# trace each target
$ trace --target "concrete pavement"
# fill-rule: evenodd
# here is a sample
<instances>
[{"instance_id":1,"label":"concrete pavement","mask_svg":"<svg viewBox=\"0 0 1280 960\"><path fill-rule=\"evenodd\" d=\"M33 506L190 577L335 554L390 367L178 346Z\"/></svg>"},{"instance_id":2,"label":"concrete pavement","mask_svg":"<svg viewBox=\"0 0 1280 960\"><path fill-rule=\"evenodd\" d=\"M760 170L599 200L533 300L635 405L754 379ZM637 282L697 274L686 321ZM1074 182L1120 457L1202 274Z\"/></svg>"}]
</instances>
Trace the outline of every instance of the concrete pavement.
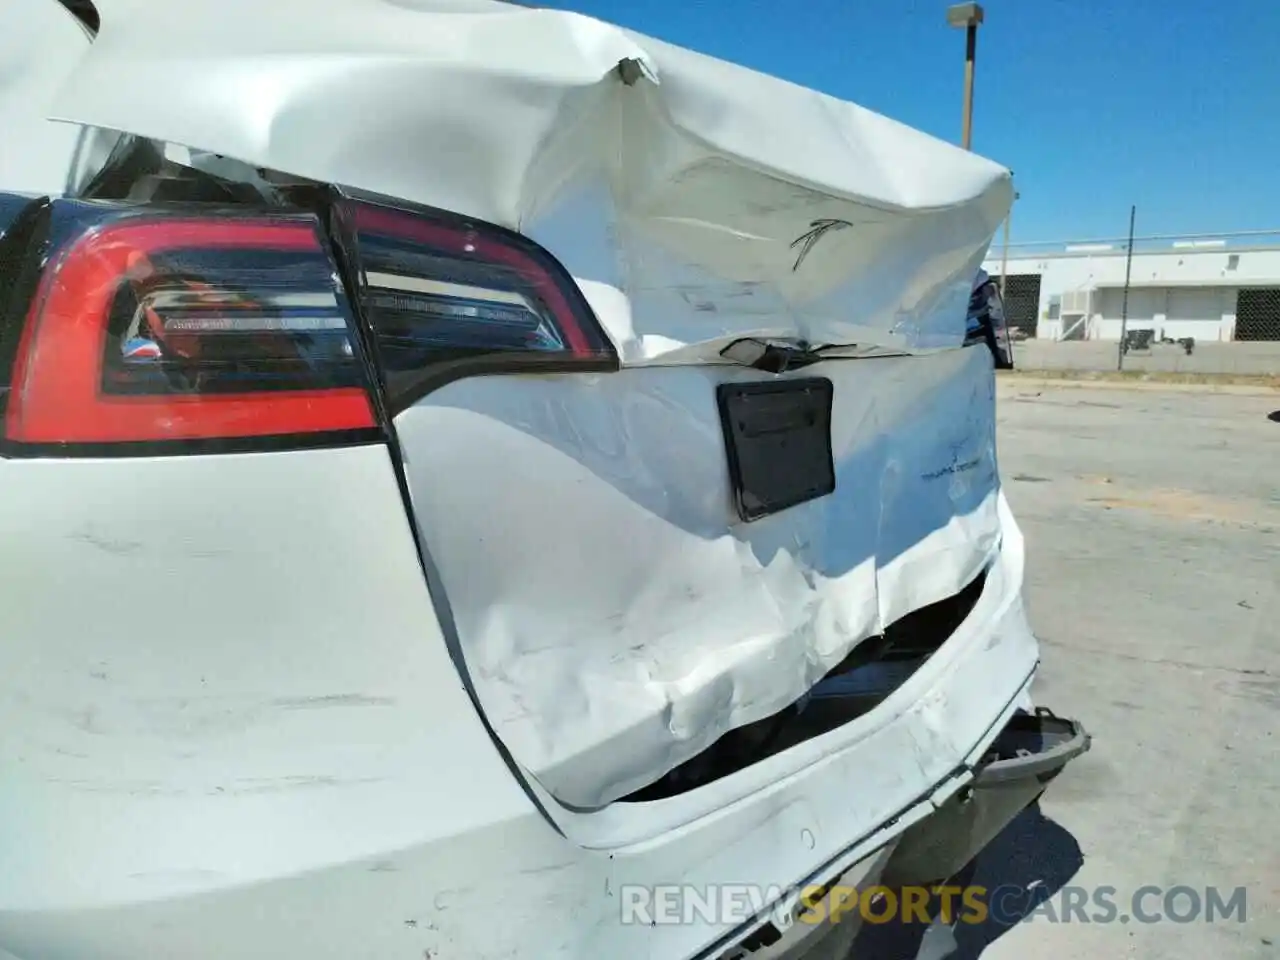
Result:
<instances>
[{"instance_id":1,"label":"concrete pavement","mask_svg":"<svg viewBox=\"0 0 1280 960\"><path fill-rule=\"evenodd\" d=\"M956 960L1258 960L1280 958L1280 421L1280 394L1239 395L1026 385L1014 380L1001 383L1000 452L1006 488L1029 541L1028 601L1044 650L1036 701L1083 720L1095 738L1093 748L1054 782L1040 806L1024 815L980 858L974 882L992 888L1014 883L1050 902L1024 923L958 925L953 937L932 934L922 946L919 930L863 927L853 951L856 960L950 957ZM1065 888L1113 887L1123 913L1135 892L1145 886L1246 889L1246 920L1143 923L1052 922ZM1161 896L1144 901L1159 911Z\"/></svg>"}]
</instances>

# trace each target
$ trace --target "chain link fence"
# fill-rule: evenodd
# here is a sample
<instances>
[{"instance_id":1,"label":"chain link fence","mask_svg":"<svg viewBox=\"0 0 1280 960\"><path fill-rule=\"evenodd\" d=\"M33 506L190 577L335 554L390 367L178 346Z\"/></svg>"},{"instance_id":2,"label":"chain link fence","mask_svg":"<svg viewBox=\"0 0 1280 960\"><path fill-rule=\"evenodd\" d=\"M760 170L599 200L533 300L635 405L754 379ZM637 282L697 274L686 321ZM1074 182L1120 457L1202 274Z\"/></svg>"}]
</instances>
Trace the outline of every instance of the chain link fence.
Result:
<instances>
[{"instance_id":1,"label":"chain link fence","mask_svg":"<svg viewBox=\"0 0 1280 960\"><path fill-rule=\"evenodd\" d=\"M1010 275L1005 280L1002 289L1006 320L1012 334L1020 339L1036 336L1041 288L1041 277L1037 274Z\"/></svg>"},{"instance_id":2,"label":"chain link fence","mask_svg":"<svg viewBox=\"0 0 1280 960\"><path fill-rule=\"evenodd\" d=\"M1119 370L1122 361L1124 371L1202 376L1266 377L1280 379L1280 342L1255 341L1251 342L1198 344L1189 352L1178 344L1154 343L1143 349L1129 349L1121 359L1118 341L1060 341L1030 339L1013 342L1015 369L1025 372L1044 371L1076 371L1092 373L1104 373Z\"/></svg>"},{"instance_id":3,"label":"chain link fence","mask_svg":"<svg viewBox=\"0 0 1280 960\"><path fill-rule=\"evenodd\" d=\"M1107 372L1119 369L1136 372L1280 378L1280 285L1227 287L1136 286L1129 291L1126 305L1123 288L1109 286L1042 298L1042 276L1030 273L1011 273L1005 280L1005 309L1014 343L1016 368L1023 370Z\"/></svg>"},{"instance_id":4,"label":"chain link fence","mask_svg":"<svg viewBox=\"0 0 1280 960\"><path fill-rule=\"evenodd\" d=\"M1280 287L1245 288L1238 291L1236 313L1235 340L1239 342L1280 342Z\"/></svg>"},{"instance_id":5,"label":"chain link fence","mask_svg":"<svg viewBox=\"0 0 1280 960\"><path fill-rule=\"evenodd\" d=\"M983 268L1002 285L1017 369L1028 370L1133 371L1280 378L1280 229L1191 234L1134 234L1130 209L1130 234L1081 240L1046 240L992 245Z\"/></svg>"}]
</instances>

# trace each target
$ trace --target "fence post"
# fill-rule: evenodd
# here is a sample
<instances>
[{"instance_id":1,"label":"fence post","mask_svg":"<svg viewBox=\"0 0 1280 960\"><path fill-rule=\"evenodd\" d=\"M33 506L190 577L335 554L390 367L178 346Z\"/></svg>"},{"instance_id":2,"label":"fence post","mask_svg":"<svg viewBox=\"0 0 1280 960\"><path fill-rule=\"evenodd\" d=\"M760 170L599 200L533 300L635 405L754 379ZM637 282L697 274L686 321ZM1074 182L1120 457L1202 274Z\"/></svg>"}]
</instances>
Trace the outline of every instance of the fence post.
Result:
<instances>
[{"instance_id":1,"label":"fence post","mask_svg":"<svg viewBox=\"0 0 1280 960\"><path fill-rule=\"evenodd\" d=\"M1125 342L1127 331L1127 310L1130 285L1136 211L1136 205L1131 205L1131 211L1127 246L1125 280L1122 298L1122 310L1118 351L1118 371L1124 371Z\"/></svg>"}]
</instances>

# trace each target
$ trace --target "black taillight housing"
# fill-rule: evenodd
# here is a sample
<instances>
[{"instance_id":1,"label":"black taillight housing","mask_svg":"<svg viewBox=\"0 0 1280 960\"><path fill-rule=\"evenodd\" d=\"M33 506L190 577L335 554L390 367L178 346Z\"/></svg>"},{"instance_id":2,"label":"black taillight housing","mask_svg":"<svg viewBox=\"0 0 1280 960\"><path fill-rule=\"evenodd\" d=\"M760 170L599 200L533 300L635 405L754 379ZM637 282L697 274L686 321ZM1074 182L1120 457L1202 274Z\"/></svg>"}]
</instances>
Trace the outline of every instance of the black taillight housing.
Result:
<instances>
[{"instance_id":1,"label":"black taillight housing","mask_svg":"<svg viewBox=\"0 0 1280 960\"><path fill-rule=\"evenodd\" d=\"M516 232L447 213L352 197L322 187L307 209L183 201L144 204L66 199L14 202L0 193L0 448L23 455L165 454L206 450L252 450L386 439L394 414L450 380L476 375L617 369L617 354L573 279L549 253Z\"/></svg>"},{"instance_id":2,"label":"black taillight housing","mask_svg":"<svg viewBox=\"0 0 1280 960\"><path fill-rule=\"evenodd\" d=\"M402 409L449 377L479 373L574 371L617 368L617 354L576 284L558 261L530 239L493 225L430 209L411 209L363 199L343 198L337 204L338 231L355 277L359 305L372 337L391 412Z\"/></svg>"},{"instance_id":3,"label":"black taillight housing","mask_svg":"<svg viewBox=\"0 0 1280 960\"><path fill-rule=\"evenodd\" d=\"M966 345L982 342L988 346L992 353L996 369L1014 369L1013 350L1003 303L998 284L994 280L987 279L975 287L971 296L967 320Z\"/></svg>"}]
</instances>

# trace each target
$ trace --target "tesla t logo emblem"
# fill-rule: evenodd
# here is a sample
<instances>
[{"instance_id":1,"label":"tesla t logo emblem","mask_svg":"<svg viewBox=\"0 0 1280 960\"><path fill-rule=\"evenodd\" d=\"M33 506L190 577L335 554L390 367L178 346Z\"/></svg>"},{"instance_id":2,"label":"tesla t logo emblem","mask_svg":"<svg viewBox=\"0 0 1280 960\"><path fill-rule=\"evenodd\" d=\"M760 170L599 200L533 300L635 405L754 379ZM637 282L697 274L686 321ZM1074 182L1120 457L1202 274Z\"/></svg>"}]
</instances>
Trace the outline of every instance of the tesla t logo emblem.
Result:
<instances>
[{"instance_id":1,"label":"tesla t logo emblem","mask_svg":"<svg viewBox=\"0 0 1280 960\"><path fill-rule=\"evenodd\" d=\"M810 229L795 240L789 246L793 249L800 248L792 271L796 272L801 264L819 240L829 232L853 226L850 222L838 219L819 219L811 222Z\"/></svg>"}]
</instances>

